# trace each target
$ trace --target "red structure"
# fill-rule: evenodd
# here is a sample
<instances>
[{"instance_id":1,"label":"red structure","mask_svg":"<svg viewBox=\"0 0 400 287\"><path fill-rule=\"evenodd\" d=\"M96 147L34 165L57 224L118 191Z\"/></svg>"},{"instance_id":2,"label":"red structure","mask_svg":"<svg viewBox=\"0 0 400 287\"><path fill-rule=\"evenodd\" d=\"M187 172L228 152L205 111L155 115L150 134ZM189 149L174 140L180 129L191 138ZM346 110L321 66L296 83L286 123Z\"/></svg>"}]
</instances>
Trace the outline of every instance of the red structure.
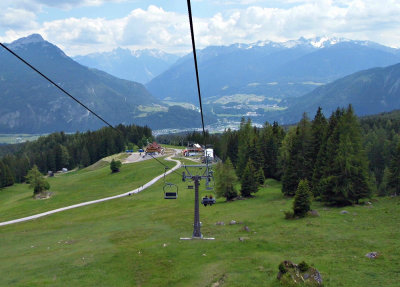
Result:
<instances>
[{"instance_id":1,"label":"red structure","mask_svg":"<svg viewBox=\"0 0 400 287\"><path fill-rule=\"evenodd\" d=\"M163 148L158 144L155 142L154 142L150 144L146 147L145 152L148 153L156 153L163 154L164 152L164 148Z\"/></svg>"}]
</instances>

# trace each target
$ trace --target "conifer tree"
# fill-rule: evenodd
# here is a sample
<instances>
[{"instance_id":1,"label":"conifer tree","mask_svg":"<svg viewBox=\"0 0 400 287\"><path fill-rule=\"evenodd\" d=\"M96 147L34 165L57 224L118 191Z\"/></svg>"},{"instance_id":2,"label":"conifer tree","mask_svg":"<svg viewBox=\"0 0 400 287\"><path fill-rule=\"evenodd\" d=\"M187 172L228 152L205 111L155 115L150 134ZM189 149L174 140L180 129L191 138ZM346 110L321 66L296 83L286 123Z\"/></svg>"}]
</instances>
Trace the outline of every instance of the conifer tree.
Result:
<instances>
[{"instance_id":1,"label":"conifer tree","mask_svg":"<svg viewBox=\"0 0 400 287\"><path fill-rule=\"evenodd\" d=\"M291 144L288 151L288 156L287 163L285 167L282 179L282 192L287 196L294 196L300 179L306 179L310 180L312 176L313 170L311 163L312 162L311 158L315 156L311 151L311 125L305 113L303 115L302 119L299 123L296 128L296 132L292 139Z\"/></svg>"},{"instance_id":2,"label":"conifer tree","mask_svg":"<svg viewBox=\"0 0 400 287\"><path fill-rule=\"evenodd\" d=\"M399 144L390 163L388 170L388 175L386 187L387 187L388 192L394 195L399 195L400 193L400 144Z\"/></svg>"},{"instance_id":3,"label":"conifer tree","mask_svg":"<svg viewBox=\"0 0 400 287\"><path fill-rule=\"evenodd\" d=\"M237 177L234 170L231 160L228 158L224 163L220 162L217 164L215 178L215 183L216 193L218 197L225 197L227 201L231 200L237 196L237 191L235 186L237 182Z\"/></svg>"},{"instance_id":4,"label":"conifer tree","mask_svg":"<svg viewBox=\"0 0 400 287\"><path fill-rule=\"evenodd\" d=\"M265 178L263 169L260 167L257 171L255 176L256 178L257 183L262 186L265 182Z\"/></svg>"},{"instance_id":5,"label":"conifer tree","mask_svg":"<svg viewBox=\"0 0 400 287\"><path fill-rule=\"evenodd\" d=\"M317 156L321 148L326 130L327 126L327 122L325 116L323 115L321 107L319 107L315 116L312 122L311 129L311 144L310 151L312 155L310 158L310 163L311 167L314 167L317 159Z\"/></svg>"},{"instance_id":6,"label":"conifer tree","mask_svg":"<svg viewBox=\"0 0 400 287\"><path fill-rule=\"evenodd\" d=\"M247 163L249 160L249 147L251 142L252 136L251 120L249 118L246 122L244 118L242 118L239 131L238 132L238 157L236 169L237 174L240 179L241 179L244 173L243 173Z\"/></svg>"},{"instance_id":7,"label":"conifer tree","mask_svg":"<svg viewBox=\"0 0 400 287\"><path fill-rule=\"evenodd\" d=\"M297 188L294 200L293 207L294 216L303 217L305 216L310 209L312 200L312 193L311 193L307 179L303 179L305 180L300 180L300 181Z\"/></svg>"},{"instance_id":8,"label":"conifer tree","mask_svg":"<svg viewBox=\"0 0 400 287\"><path fill-rule=\"evenodd\" d=\"M368 162L361 143L361 136L359 124L352 107L350 105L340 118L336 127L327 142L327 167L324 172L325 173L321 180L322 187L321 192L321 197L324 202L330 205L347 205L357 203L362 198L368 197L370 193L368 170Z\"/></svg>"},{"instance_id":9,"label":"conifer tree","mask_svg":"<svg viewBox=\"0 0 400 287\"><path fill-rule=\"evenodd\" d=\"M345 110L339 108L334 112L333 112L329 119L328 125L324 134L314 167L313 171L312 182L312 191L315 199L319 199L322 191L324 188L324 181L321 181L323 177L328 175L329 164L327 160L333 160L336 155L337 148L334 144L338 140L334 140L334 136L333 134L339 121L343 114ZM328 152L328 140L330 140L330 149Z\"/></svg>"},{"instance_id":10,"label":"conifer tree","mask_svg":"<svg viewBox=\"0 0 400 287\"><path fill-rule=\"evenodd\" d=\"M256 193L258 190L258 184L255 176L255 172L254 167L251 161L248 161L241 178L241 188L240 192L243 197L250 197L252 193Z\"/></svg>"}]
</instances>

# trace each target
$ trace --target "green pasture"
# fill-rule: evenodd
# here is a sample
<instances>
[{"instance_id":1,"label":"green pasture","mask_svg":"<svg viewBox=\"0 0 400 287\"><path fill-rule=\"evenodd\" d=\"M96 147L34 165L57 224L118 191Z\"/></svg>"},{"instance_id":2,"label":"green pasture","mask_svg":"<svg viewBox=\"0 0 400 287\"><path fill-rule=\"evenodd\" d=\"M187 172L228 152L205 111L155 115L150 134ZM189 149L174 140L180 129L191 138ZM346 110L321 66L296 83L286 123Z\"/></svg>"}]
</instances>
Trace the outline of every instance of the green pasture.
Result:
<instances>
[{"instance_id":1,"label":"green pasture","mask_svg":"<svg viewBox=\"0 0 400 287\"><path fill-rule=\"evenodd\" d=\"M0 144L15 144L24 142L29 141L33 141L39 138L42 135L30 134L0 134Z\"/></svg>"},{"instance_id":2,"label":"green pasture","mask_svg":"<svg viewBox=\"0 0 400 287\"><path fill-rule=\"evenodd\" d=\"M202 223L202 232L205 237L215 237L215 240L196 240L182 241L179 237L190 237L193 230L193 191L187 189L188 182L183 183L179 174L167 176L168 181L178 184L178 200L163 200L163 181L161 181L139 194L67 211L28 222L0 227L0 286L281 286L276 279L279 263L284 260L291 260L298 263L303 260L315 266L322 274L325 286L397 286L400 281L400 255L398 246L400 235L400 198L379 198L370 205L341 208L325 208L317 203L312 207L319 212L320 217L310 217L298 220L285 220L283 211L290 209L293 200L282 197L280 182L269 180L254 198L226 203L220 198L214 206L200 207L200 219ZM25 184L0 190L0 215L2 221L74 203L125 192L141 185L149 179L162 172L164 168L154 160L123 166L121 173L111 175L108 166L93 170L82 170L51 179L51 184L56 196L47 200L34 201ZM377 251L382 255L374 260L366 258L365 253ZM230 220L235 220L241 224L229 225ZM244 231L243 226L248 226L250 232ZM201 191L202 196L210 192ZM348 213L340 214L344 208ZM226 225L215 225L221 221ZM204 181L200 188L204 191Z\"/></svg>"}]
</instances>

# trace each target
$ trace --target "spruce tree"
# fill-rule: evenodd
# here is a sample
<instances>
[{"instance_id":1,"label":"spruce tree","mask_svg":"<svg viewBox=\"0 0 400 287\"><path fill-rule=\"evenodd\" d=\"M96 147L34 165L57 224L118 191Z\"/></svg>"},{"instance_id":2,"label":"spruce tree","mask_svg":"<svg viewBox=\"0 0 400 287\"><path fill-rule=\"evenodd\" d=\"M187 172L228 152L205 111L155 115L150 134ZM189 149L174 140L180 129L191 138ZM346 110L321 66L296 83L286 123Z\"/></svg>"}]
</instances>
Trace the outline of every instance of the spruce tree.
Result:
<instances>
[{"instance_id":1,"label":"spruce tree","mask_svg":"<svg viewBox=\"0 0 400 287\"><path fill-rule=\"evenodd\" d=\"M293 204L293 208L294 216L303 217L305 216L310 209L312 200L312 193L311 193L307 179L303 179L305 180L300 180L295 196Z\"/></svg>"},{"instance_id":2,"label":"spruce tree","mask_svg":"<svg viewBox=\"0 0 400 287\"><path fill-rule=\"evenodd\" d=\"M251 125L251 121L249 118L246 122L244 118L242 118L239 131L238 132L238 158L237 162L236 171L239 179L240 178L241 179L244 173L243 173L247 163L249 160L249 156L250 152L249 149L252 137L253 129L252 131Z\"/></svg>"},{"instance_id":3,"label":"spruce tree","mask_svg":"<svg viewBox=\"0 0 400 287\"><path fill-rule=\"evenodd\" d=\"M400 144L399 144L394 154L389 166L388 171L387 182L386 187L389 193L395 195L399 195L400 193Z\"/></svg>"},{"instance_id":4,"label":"spruce tree","mask_svg":"<svg viewBox=\"0 0 400 287\"><path fill-rule=\"evenodd\" d=\"M237 182L237 177L234 170L231 160L228 158L224 163L220 162L217 164L215 178L215 185L216 193L218 197L225 197L227 201L231 200L237 196L237 191L235 186Z\"/></svg>"},{"instance_id":5,"label":"spruce tree","mask_svg":"<svg viewBox=\"0 0 400 287\"><path fill-rule=\"evenodd\" d=\"M360 128L357 119L351 106L351 104L339 119L335 129L327 142L327 166L324 172L325 173L321 180L321 197L324 202L330 205L347 205L357 203L362 198L368 197L370 193L368 170L368 162L362 146Z\"/></svg>"},{"instance_id":6,"label":"spruce tree","mask_svg":"<svg viewBox=\"0 0 400 287\"><path fill-rule=\"evenodd\" d=\"M255 175L255 170L253 165L251 161L248 161L241 178L241 188L240 192L243 197L250 197L252 193L256 193L258 190L258 184Z\"/></svg>"},{"instance_id":7,"label":"spruce tree","mask_svg":"<svg viewBox=\"0 0 400 287\"><path fill-rule=\"evenodd\" d=\"M330 162L336 157L337 146L334 145L338 141L333 139L336 137L333 135L338 123L344 112L344 110L339 108L334 112L333 112L329 119L328 125L326 128L314 166L312 180L312 191L315 199L319 199L323 190L325 189L324 185L326 181L321 179L328 176L328 170L330 166ZM328 151L328 139L330 142Z\"/></svg>"},{"instance_id":8,"label":"spruce tree","mask_svg":"<svg viewBox=\"0 0 400 287\"><path fill-rule=\"evenodd\" d=\"M315 116L312 122L311 129L311 142L310 153L311 151L310 163L311 167L314 167L317 160L317 156L321 148L326 130L327 126L327 122L325 116L323 115L321 107L319 107Z\"/></svg>"},{"instance_id":9,"label":"spruce tree","mask_svg":"<svg viewBox=\"0 0 400 287\"><path fill-rule=\"evenodd\" d=\"M256 178L257 183L261 186L264 185L265 181L265 178L263 169L260 167L257 171L255 176Z\"/></svg>"}]
</instances>

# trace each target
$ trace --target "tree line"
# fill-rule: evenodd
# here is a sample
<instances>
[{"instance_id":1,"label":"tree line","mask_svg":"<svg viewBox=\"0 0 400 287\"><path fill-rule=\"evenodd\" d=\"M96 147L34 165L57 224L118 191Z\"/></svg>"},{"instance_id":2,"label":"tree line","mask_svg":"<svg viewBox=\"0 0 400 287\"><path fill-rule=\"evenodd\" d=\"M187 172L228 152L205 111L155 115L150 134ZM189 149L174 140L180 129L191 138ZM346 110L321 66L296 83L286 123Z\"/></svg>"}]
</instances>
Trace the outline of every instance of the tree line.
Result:
<instances>
[{"instance_id":1,"label":"tree line","mask_svg":"<svg viewBox=\"0 0 400 287\"><path fill-rule=\"evenodd\" d=\"M17 145L12 148L5 146L0 146L0 152L5 154L0 161L0 187L4 187L25 181L28 172L35 164L41 173L46 173L49 171L58 171L63 168L72 169L78 167L86 167L107 156L124 151L126 147L131 147L134 145L141 147L153 139L151 129L145 125L144 127L133 125L119 125L114 128L106 127L96 131L90 131L83 133L67 134L60 132L41 137L35 141L25 143Z\"/></svg>"}]
</instances>

